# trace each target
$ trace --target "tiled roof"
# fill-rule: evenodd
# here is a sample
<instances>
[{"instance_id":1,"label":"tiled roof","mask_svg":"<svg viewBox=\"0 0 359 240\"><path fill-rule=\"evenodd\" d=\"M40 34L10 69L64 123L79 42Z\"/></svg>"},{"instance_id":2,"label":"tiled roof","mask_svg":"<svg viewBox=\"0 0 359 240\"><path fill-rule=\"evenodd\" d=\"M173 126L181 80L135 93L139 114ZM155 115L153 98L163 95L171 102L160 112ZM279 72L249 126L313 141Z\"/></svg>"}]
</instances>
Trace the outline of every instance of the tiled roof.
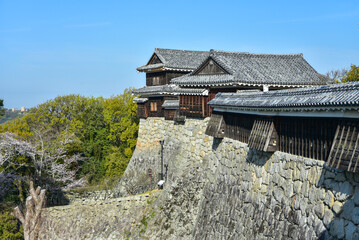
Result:
<instances>
[{"instance_id":1,"label":"tiled roof","mask_svg":"<svg viewBox=\"0 0 359 240\"><path fill-rule=\"evenodd\" d=\"M225 74L211 75L192 75L188 74L177 78L174 78L171 82L171 83L177 84L181 86L193 87L193 86L197 87L210 86L225 86L232 85L237 83L234 76L232 75Z\"/></svg>"},{"instance_id":2,"label":"tiled roof","mask_svg":"<svg viewBox=\"0 0 359 240\"><path fill-rule=\"evenodd\" d=\"M179 89L180 88L176 85L172 84L167 84L169 85L148 86L133 90L133 94L138 95L173 95L175 90Z\"/></svg>"},{"instance_id":3,"label":"tiled roof","mask_svg":"<svg viewBox=\"0 0 359 240\"><path fill-rule=\"evenodd\" d=\"M134 97L133 100L134 103L144 103L148 101L148 98L146 98Z\"/></svg>"},{"instance_id":4,"label":"tiled roof","mask_svg":"<svg viewBox=\"0 0 359 240\"><path fill-rule=\"evenodd\" d=\"M179 107L179 100L165 100L163 104L162 103L162 108L169 109L178 109Z\"/></svg>"},{"instance_id":5,"label":"tiled roof","mask_svg":"<svg viewBox=\"0 0 359 240\"><path fill-rule=\"evenodd\" d=\"M230 52L211 50L210 53L210 57L219 65L228 72L228 74L212 75L195 75L196 70L186 75L172 79L171 83L177 84L181 86L209 86L232 83L240 85L254 85L287 86L321 85L325 83L323 79L319 78L318 74L306 61L301 54L290 54L286 55L280 54L255 54L240 52ZM198 70L207 59L206 59L197 68Z\"/></svg>"},{"instance_id":6,"label":"tiled roof","mask_svg":"<svg viewBox=\"0 0 359 240\"><path fill-rule=\"evenodd\" d=\"M331 110L347 108L348 109L359 109L359 83L347 83L345 84L337 84L314 87L301 88L293 89L264 92L238 93L218 93L214 99L209 102L210 107L232 108L250 110L292 111L311 110Z\"/></svg>"},{"instance_id":7,"label":"tiled roof","mask_svg":"<svg viewBox=\"0 0 359 240\"><path fill-rule=\"evenodd\" d=\"M181 88L179 87L175 89L174 94L177 95L199 95L208 96L208 89L200 88Z\"/></svg>"},{"instance_id":8,"label":"tiled roof","mask_svg":"<svg viewBox=\"0 0 359 240\"><path fill-rule=\"evenodd\" d=\"M179 70L187 71L191 71L197 68L209 55L209 51L192 51L184 50L166 49L156 48L154 52L162 62L162 63L153 64L147 65L142 66L137 68L138 71L142 71L152 69L161 68Z\"/></svg>"},{"instance_id":9,"label":"tiled roof","mask_svg":"<svg viewBox=\"0 0 359 240\"><path fill-rule=\"evenodd\" d=\"M173 84L172 84L167 85L149 86L148 86L133 90L133 94L136 95L146 96L163 95L202 95L206 96L208 95L208 91L207 89L197 88L182 88L178 86Z\"/></svg>"},{"instance_id":10,"label":"tiled roof","mask_svg":"<svg viewBox=\"0 0 359 240\"><path fill-rule=\"evenodd\" d=\"M138 71L142 71L146 70L153 69L161 68L165 66L166 65L162 63L159 63L155 64L145 65L137 68Z\"/></svg>"},{"instance_id":11,"label":"tiled roof","mask_svg":"<svg viewBox=\"0 0 359 240\"><path fill-rule=\"evenodd\" d=\"M154 69L162 67L166 69L180 70L187 71L191 71L195 69L208 57L209 53L208 51L196 51L180 50L170 49L156 48L155 53L162 62L162 63L153 64L147 65L142 66L137 68L137 71L142 71L150 69Z\"/></svg>"}]
</instances>

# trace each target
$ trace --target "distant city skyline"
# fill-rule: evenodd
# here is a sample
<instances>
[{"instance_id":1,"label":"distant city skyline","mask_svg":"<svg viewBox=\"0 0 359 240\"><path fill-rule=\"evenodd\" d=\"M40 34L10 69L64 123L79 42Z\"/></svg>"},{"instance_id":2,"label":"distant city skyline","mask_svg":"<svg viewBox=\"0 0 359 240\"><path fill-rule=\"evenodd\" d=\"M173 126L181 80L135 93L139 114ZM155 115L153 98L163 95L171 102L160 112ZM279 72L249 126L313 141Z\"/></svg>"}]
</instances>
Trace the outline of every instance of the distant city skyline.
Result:
<instances>
[{"instance_id":1,"label":"distant city skyline","mask_svg":"<svg viewBox=\"0 0 359 240\"><path fill-rule=\"evenodd\" d=\"M105 97L122 93L125 88L132 87L138 88L145 85L145 75L136 73L136 67L146 64L155 48L164 48L207 51L211 49L242 52L284 54L303 53L304 57L318 72L323 74L333 69L349 68L351 64L359 65L359 1L349 0L339 1L263 1L181 1L102 1L47 1L43 0L17 1L0 0L0 98L4 100L4 107L9 109L24 106L30 108L61 95L78 94L86 96Z\"/></svg>"}]
</instances>

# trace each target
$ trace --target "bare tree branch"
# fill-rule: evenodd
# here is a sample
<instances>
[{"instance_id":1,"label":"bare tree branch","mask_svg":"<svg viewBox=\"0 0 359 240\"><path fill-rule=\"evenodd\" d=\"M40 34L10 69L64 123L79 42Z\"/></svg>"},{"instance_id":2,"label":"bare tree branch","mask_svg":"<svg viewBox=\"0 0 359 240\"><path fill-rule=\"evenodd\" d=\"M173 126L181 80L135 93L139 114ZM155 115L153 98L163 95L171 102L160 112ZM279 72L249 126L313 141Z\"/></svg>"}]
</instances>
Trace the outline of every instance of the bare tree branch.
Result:
<instances>
[{"instance_id":1,"label":"bare tree branch","mask_svg":"<svg viewBox=\"0 0 359 240\"><path fill-rule=\"evenodd\" d=\"M79 154L68 155L66 148L70 143L74 142L74 135L65 133L61 136L62 140L58 141L57 145L53 145L45 144L43 140L45 139L39 131L37 133L39 141L34 145L29 142L17 139L15 135L10 133L0 134L0 167L5 171L11 168L15 170L20 167L35 168L34 175L40 177L44 175L52 178L66 190L85 183L85 181L76 179L76 174L78 170L79 162L83 161L86 159ZM22 156L30 160L20 164L16 159L18 156Z\"/></svg>"}]
</instances>

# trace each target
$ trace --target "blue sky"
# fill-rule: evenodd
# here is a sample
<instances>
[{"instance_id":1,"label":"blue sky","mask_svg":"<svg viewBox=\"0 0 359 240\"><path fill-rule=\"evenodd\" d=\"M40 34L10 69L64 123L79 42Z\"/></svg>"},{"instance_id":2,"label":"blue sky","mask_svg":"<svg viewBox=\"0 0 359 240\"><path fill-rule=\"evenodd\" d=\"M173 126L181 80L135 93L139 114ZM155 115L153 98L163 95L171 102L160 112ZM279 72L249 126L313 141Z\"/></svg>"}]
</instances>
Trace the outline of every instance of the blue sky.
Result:
<instances>
[{"instance_id":1,"label":"blue sky","mask_svg":"<svg viewBox=\"0 0 359 240\"><path fill-rule=\"evenodd\" d=\"M350 64L359 64L359 0L329 1L254 1L193 1L164 1L160 0L146 1L134 1L48 0L6 1L0 0L0 95L6 108L33 107L56 96L75 93L87 96L102 96L106 97L122 93L125 88L145 86L145 75L136 72L136 68L146 63L156 47L193 50L207 50L211 49L260 53L303 53L306 60L320 73L324 73L332 69L349 68Z\"/></svg>"}]
</instances>

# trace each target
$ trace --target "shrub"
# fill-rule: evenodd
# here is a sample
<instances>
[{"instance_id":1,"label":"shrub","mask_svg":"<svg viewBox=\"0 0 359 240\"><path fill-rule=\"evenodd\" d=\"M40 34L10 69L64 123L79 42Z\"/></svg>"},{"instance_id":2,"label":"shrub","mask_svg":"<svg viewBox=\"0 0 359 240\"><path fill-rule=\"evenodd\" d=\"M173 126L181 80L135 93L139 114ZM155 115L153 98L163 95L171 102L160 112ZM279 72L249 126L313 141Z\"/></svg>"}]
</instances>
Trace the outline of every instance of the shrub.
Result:
<instances>
[{"instance_id":1,"label":"shrub","mask_svg":"<svg viewBox=\"0 0 359 240\"><path fill-rule=\"evenodd\" d=\"M19 240L23 239L23 230L16 218L12 216L9 212L5 212L1 213L0 211L0 239L5 240Z\"/></svg>"}]
</instances>

